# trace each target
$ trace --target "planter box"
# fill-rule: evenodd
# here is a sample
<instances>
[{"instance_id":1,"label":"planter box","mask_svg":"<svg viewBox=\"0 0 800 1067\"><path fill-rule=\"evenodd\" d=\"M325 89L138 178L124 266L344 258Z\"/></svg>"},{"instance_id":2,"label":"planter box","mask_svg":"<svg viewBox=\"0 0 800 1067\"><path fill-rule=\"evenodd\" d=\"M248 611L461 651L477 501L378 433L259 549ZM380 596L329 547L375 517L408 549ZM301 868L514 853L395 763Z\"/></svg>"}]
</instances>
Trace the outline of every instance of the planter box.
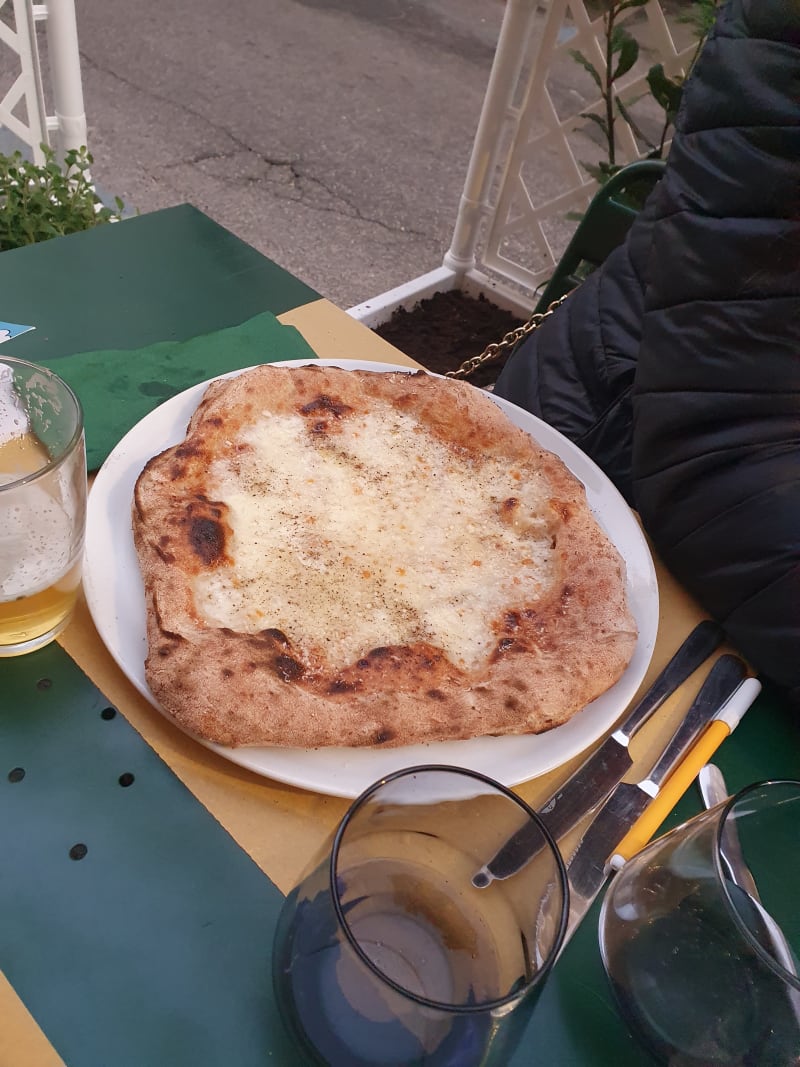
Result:
<instances>
[{"instance_id":1,"label":"planter box","mask_svg":"<svg viewBox=\"0 0 800 1067\"><path fill-rule=\"evenodd\" d=\"M372 329L386 323L399 308L410 312L422 301L439 292L458 290L473 298L484 297L496 306L508 310L521 319L527 319L532 307L531 298L515 295L500 283L478 273L461 274L445 265L348 309L348 314Z\"/></svg>"}]
</instances>

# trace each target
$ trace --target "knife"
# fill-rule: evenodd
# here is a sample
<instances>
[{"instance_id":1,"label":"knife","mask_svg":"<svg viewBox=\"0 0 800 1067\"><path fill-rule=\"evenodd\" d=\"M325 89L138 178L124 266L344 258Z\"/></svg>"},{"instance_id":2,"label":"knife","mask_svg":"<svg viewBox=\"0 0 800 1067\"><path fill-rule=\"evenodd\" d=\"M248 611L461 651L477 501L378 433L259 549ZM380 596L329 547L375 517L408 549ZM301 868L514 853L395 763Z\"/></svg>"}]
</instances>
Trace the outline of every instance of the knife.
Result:
<instances>
[{"instance_id":1,"label":"knife","mask_svg":"<svg viewBox=\"0 0 800 1067\"><path fill-rule=\"evenodd\" d=\"M755 678L751 677L746 679L718 712L693 746L690 752L659 791L658 795L628 832L624 839L617 847L610 861L610 866L618 869L650 840L691 784L697 778L701 787L709 772L717 769L708 763L718 748L736 727L761 691L761 683Z\"/></svg>"},{"instance_id":2,"label":"knife","mask_svg":"<svg viewBox=\"0 0 800 1067\"><path fill-rule=\"evenodd\" d=\"M764 946L790 974L797 975L798 971L793 952L780 926L764 907L755 879L745 860L734 817L723 821L720 840L720 853L731 880L749 900L750 910L754 911L759 921L764 939ZM698 776L698 783L705 807L709 809L729 799L728 789L722 772L715 764L707 763ZM800 992L786 984L785 988L795 1020L800 1021Z\"/></svg>"},{"instance_id":3,"label":"knife","mask_svg":"<svg viewBox=\"0 0 800 1067\"><path fill-rule=\"evenodd\" d=\"M724 820L720 842L720 852L733 882L742 888L750 897L760 902L760 895L754 878L745 860L734 820ZM707 810L731 798L723 775L714 763L706 763L698 777L698 784L704 804Z\"/></svg>"},{"instance_id":4,"label":"knife","mask_svg":"<svg viewBox=\"0 0 800 1067\"><path fill-rule=\"evenodd\" d=\"M611 735L537 811L556 840L560 839L591 811L600 805L633 765L628 748L630 739L664 702L719 646L724 636L722 629L711 620L705 620L695 627L647 691ZM528 863L540 848L541 838L536 829L527 821L473 877L472 882L476 888L486 888L493 880L508 878Z\"/></svg>"},{"instance_id":5,"label":"knife","mask_svg":"<svg viewBox=\"0 0 800 1067\"><path fill-rule=\"evenodd\" d=\"M570 886L570 912L567 929L569 935L588 909L604 883L610 870L609 859L628 831L658 794L661 785L680 762L696 738L742 685L747 673L746 665L738 656L724 655L718 658L681 724L646 777L638 782L618 784L588 827L567 866Z\"/></svg>"}]
</instances>

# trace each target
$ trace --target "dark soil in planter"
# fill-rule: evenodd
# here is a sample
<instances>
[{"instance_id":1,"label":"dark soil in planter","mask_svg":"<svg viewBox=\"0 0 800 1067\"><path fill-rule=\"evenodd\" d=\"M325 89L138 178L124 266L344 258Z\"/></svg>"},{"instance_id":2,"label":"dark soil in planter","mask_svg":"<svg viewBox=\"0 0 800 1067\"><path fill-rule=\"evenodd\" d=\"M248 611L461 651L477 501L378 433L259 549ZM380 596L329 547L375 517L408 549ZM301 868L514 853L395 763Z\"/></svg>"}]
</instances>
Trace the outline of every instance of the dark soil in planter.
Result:
<instances>
[{"instance_id":1,"label":"dark soil in planter","mask_svg":"<svg viewBox=\"0 0 800 1067\"><path fill-rule=\"evenodd\" d=\"M437 292L409 310L397 309L386 323L374 328L376 333L429 370L443 374L458 369L466 359L481 354L489 343L500 341L506 333L523 323L513 312L497 306L481 294L476 298L457 290ZM467 379L476 386L485 387L494 383L510 353L504 353L501 358L482 367Z\"/></svg>"}]
</instances>

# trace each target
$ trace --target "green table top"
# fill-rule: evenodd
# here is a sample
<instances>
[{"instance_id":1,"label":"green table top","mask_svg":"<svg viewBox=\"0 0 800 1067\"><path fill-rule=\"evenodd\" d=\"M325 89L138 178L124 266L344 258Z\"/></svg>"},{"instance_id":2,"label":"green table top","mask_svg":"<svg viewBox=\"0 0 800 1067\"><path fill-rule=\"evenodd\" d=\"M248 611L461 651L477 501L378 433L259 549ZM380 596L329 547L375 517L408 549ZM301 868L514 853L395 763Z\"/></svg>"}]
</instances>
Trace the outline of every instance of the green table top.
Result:
<instances>
[{"instance_id":1,"label":"green table top","mask_svg":"<svg viewBox=\"0 0 800 1067\"><path fill-rule=\"evenodd\" d=\"M266 310L276 315L319 298L316 292L193 207L186 204L0 254L0 320L37 327L3 344L3 353L34 361L94 350L139 348L154 342L181 340L238 324Z\"/></svg>"},{"instance_id":2,"label":"green table top","mask_svg":"<svg viewBox=\"0 0 800 1067\"><path fill-rule=\"evenodd\" d=\"M238 324L267 310L277 314L317 299L315 292L187 204L84 233L0 255L0 319L33 325L37 328L3 345L4 352L34 361L99 349L131 349L161 341L180 340ZM538 1005L522 1047L512 1065L541 1064L575 1067L612 1064L631 1067L648 1062L616 1014L601 966L596 935L597 903L562 955ZM777 694L766 689L717 758L732 789L770 777L800 777L798 726ZM670 821L672 825L700 809L697 796L687 794ZM179 1049L173 1049L168 1063L181 1067L185 1061ZM267 1062L294 1067L296 1059L271 1056ZM69 1067L87 1067L92 1060L73 1055ZM47 1019L38 1018L43 1030L48 1033ZM8 668L0 661L0 680L6 673ZM91 1024L91 1005L87 1005L87 1024Z\"/></svg>"}]
</instances>

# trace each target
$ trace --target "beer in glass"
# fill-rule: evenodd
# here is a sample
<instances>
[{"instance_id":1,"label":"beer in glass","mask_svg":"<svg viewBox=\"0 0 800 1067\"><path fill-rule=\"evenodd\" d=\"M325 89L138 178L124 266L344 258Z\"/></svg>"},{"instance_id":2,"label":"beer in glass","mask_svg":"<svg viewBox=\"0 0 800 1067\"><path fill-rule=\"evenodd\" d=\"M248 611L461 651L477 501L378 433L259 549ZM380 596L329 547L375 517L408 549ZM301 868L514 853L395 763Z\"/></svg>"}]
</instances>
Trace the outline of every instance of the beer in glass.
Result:
<instances>
[{"instance_id":1,"label":"beer in glass","mask_svg":"<svg viewBox=\"0 0 800 1067\"><path fill-rule=\"evenodd\" d=\"M48 369L12 357L0 356L0 656L18 655L42 647L62 632L72 613L80 585L85 523L87 486L83 418L79 401L68 385Z\"/></svg>"}]
</instances>

